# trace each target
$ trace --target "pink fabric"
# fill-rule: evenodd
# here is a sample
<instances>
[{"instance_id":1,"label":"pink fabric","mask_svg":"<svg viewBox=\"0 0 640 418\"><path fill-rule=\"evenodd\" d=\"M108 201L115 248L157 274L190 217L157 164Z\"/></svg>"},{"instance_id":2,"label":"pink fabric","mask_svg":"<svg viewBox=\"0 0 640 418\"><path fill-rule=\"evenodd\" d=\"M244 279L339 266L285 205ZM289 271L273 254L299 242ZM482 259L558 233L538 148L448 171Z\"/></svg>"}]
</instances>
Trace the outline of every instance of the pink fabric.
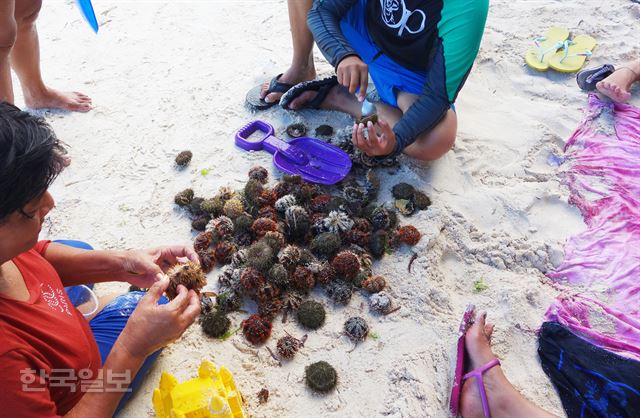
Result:
<instances>
[{"instance_id":1,"label":"pink fabric","mask_svg":"<svg viewBox=\"0 0 640 418\"><path fill-rule=\"evenodd\" d=\"M570 190L570 202L580 208L588 230L569 239L565 246L565 257L561 265L547 276L580 292L579 296L560 296L547 312L546 319L558 321L599 346L640 360L640 109L628 105L603 102L591 94L586 118L569 140L565 148L567 165L566 182Z\"/></svg>"}]
</instances>

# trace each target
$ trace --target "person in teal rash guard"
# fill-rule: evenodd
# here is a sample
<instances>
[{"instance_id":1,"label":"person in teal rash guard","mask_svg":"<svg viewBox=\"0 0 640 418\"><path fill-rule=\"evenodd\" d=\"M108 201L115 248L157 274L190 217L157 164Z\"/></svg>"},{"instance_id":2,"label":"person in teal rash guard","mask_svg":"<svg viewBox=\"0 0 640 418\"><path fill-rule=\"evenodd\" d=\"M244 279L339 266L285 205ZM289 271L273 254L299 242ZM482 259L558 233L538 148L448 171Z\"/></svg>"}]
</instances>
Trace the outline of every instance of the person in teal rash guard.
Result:
<instances>
[{"instance_id":1,"label":"person in teal rash guard","mask_svg":"<svg viewBox=\"0 0 640 418\"><path fill-rule=\"evenodd\" d=\"M359 119L365 94L375 104L379 118L378 124L354 124L352 138L354 145L369 157L388 158L404 153L419 160L435 160L444 155L454 145L457 127L457 116L453 104L469 73L478 52L488 11L488 0L315 0L308 17L308 25L319 48L336 70L336 77L302 83L292 89L281 98L281 105L288 109L318 108L344 111ZM367 92L369 75L375 87Z\"/></svg>"}]
</instances>

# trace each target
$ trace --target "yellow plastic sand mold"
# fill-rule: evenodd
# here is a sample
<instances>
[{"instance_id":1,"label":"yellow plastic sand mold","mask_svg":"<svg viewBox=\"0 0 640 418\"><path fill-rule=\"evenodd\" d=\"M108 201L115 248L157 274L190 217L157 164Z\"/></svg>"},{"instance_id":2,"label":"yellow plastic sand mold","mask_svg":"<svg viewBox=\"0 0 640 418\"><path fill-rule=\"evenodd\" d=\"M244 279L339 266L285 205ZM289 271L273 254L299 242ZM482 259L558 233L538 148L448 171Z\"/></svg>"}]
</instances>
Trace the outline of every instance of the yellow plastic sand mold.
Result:
<instances>
[{"instance_id":1,"label":"yellow plastic sand mold","mask_svg":"<svg viewBox=\"0 0 640 418\"><path fill-rule=\"evenodd\" d=\"M525 55L525 61L528 66L538 71L545 71L549 69L549 60L562 46L563 42L569 38L569 29L558 27L550 27L545 33L543 37L536 39L536 47L529 50Z\"/></svg>"},{"instance_id":2,"label":"yellow plastic sand mold","mask_svg":"<svg viewBox=\"0 0 640 418\"><path fill-rule=\"evenodd\" d=\"M234 378L229 370L223 366L218 369L215 364L207 360L203 360L198 369L198 377L179 384L177 380L171 373L163 372L160 379L159 387L154 390L152 401L157 418L246 418L242 406L242 397L235 384Z\"/></svg>"},{"instance_id":3,"label":"yellow plastic sand mold","mask_svg":"<svg viewBox=\"0 0 640 418\"><path fill-rule=\"evenodd\" d=\"M549 66L556 71L567 73L577 72L583 67L587 58L591 56L592 52L597 44L597 40L588 35L576 35L571 41L567 42L567 46L554 54L549 60Z\"/></svg>"}]
</instances>

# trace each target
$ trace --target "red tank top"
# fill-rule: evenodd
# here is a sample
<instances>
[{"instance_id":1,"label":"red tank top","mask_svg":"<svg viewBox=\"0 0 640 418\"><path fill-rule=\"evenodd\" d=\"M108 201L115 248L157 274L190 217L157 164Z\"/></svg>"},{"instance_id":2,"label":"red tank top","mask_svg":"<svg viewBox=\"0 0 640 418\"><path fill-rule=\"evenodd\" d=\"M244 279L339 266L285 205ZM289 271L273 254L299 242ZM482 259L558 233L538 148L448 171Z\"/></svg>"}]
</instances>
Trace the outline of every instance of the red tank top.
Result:
<instances>
[{"instance_id":1,"label":"red tank top","mask_svg":"<svg viewBox=\"0 0 640 418\"><path fill-rule=\"evenodd\" d=\"M43 257L49 242L41 241L32 249L18 256L12 260L20 271L30 295L29 300L24 302L0 297L0 386L0 415L15 417L48 417L66 414L82 397L90 381L96 378L101 364L100 354L88 322L73 306L67 296L60 278L51 264Z\"/></svg>"}]
</instances>

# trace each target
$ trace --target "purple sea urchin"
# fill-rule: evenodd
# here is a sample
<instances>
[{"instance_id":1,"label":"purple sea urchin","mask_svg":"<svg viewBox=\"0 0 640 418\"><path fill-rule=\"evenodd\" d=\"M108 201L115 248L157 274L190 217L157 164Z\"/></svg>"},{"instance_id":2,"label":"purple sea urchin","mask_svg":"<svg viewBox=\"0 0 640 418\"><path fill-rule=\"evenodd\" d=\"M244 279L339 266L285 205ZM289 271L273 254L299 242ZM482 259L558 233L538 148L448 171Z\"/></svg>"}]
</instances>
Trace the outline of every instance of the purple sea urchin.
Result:
<instances>
[{"instance_id":1,"label":"purple sea urchin","mask_svg":"<svg viewBox=\"0 0 640 418\"><path fill-rule=\"evenodd\" d=\"M260 316L261 315L254 314L242 322L242 330L245 337L251 344L258 345L264 343L269 337L271 333L272 325L269 320Z\"/></svg>"},{"instance_id":2,"label":"purple sea urchin","mask_svg":"<svg viewBox=\"0 0 640 418\"><path fill-rule=\"evenodd\" d=\"M174 200L175 203L179 206L185 206L190 204L194 198L194 191L189 188L182 191L175 195Z\"/></svg>"},{"instance_id":3,"label":"purple sea urchin","mask_svg":"<svg viewBox=\"0 0 640 418\"><path fill-rule=\"evenodd\" d=\"M175 157L175 161L176 165L180 167L184 167L189 164L193 156L192 152L188 150L186 150L181 152Z\"/></svg>"},{"instance_id":4,"label":"purple sea urchin","mask_svg":"<svg viewBox=\"0 0 640 418\"><path fill-rule=\"evenodd\" d=\"M170 282L165 292L168 299L173 300L177 295L177 289L178 285L183 285L189 290L194 290L197 294L206 284L206 277L200 266L192 262L188 262L183 264L177 264L170 268L167 272Z\"/></svg>"},{"instance_id":5,"label":"purple sea urchin","mask_svg":"<svg viewBox=\"0 0 640 418\"><path fill-rule=\"evenodd\" d=\"M353 290L352 285L346 282L339 280L335 281L331 282L325 287L325 289L328 295L332 300L335 303L344 305L348 304L352 296Z\"/></svg>"},{"instance_id":6,"label":"purple sea urchin","mask_svg":"<svg viewBox=\"0 0 640 418\"><path fill-rule=\"evenodd\" d=\"M344 327L344 332L352 341L357 342L365 339L369 332L369 328L368 325L364 319L360 317L351 317L345 322Z\"/></svg>"},{"instance_id":7,"label":"purple sea urchin","mask_svg":"<svg viewBox=\"0 0 640 418\"><path fill-rule=\"evenodd\" d=\"M277 349L278 353L282 358L287 359L292 359L301 347L303 347L305 338L301 340L294 337L290 335L286 335L277 341Z\"/></svg>"},{"instance_id":8,"label":"purple sea urchin","mask_svg":"<svg viewBox=\"0 0 640 418\"><path fill-rule=\"evenodd\" d=\"M255 180L265 185L268 181L268 173L267 169L261 166L254 166L249 170L248 175L249 179Z\"/></svg>"}]
</instances>

